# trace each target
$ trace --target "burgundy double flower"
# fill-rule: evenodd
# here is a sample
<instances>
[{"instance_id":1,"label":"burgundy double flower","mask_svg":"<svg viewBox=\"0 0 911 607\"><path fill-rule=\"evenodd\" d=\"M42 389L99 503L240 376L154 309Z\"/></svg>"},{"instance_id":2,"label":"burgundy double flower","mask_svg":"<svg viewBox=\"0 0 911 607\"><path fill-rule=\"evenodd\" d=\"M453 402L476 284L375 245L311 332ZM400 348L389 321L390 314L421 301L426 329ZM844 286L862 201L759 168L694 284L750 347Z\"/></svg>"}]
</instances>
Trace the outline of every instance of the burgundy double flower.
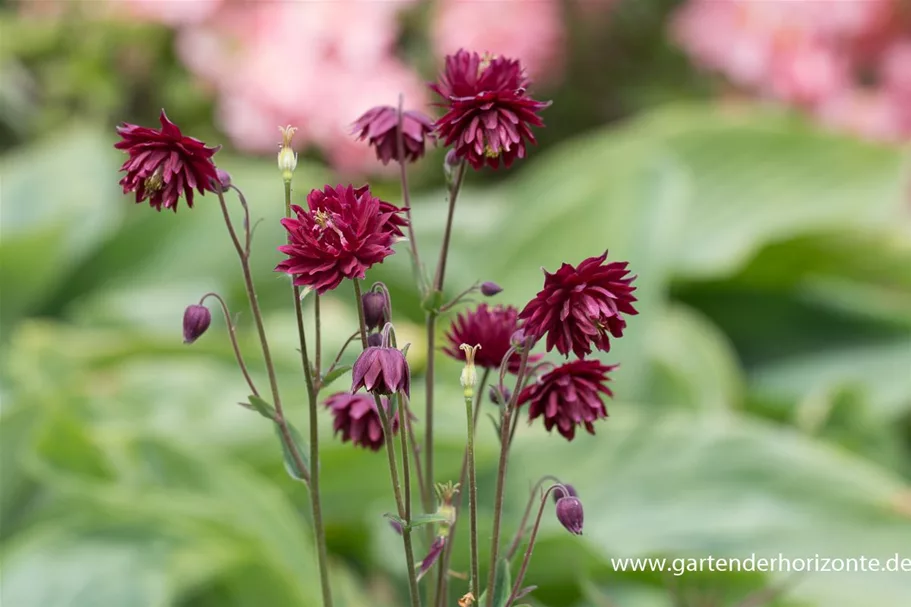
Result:
<instances>
[{"instance_id":1,"label":"burgundy double flower","mask_svg":"<svg viewBox=\"0 0 911 607\"><path fill-rule=\"evenodd\" d=\"M429 87L443 99L441 104L448 110L436 123L437 134L446 146L452 146L457 157L466 159L473 168L478 169L486 164L496 169L502 161L507 168L518 158L526 157L526 145L537 143L530 127L543 127L543 122L537 114L551 103L534 100L526 93L529 82L518 60L499 57L488 60L475 53L459 50L455 55L447 56L444 69L437 82Z\"/></svg>"},{"instance_id":2,"label":"burgundy double flower","mask_svg":"<svg viewBox=\"0 0 911 607\"><path fill-rule=\"evenodd\" d=\"M330 409L333 415L333 427L336 434L341 433L343 442L351 442L358 446L377 451L384 447L385 435L374 397L363 394L353 394L342 392L330 396L325 402L325 406ZM398 410L391 421L393 435L398 431L399 421ZM381 402L388 414L389 406L388 399L382 398Z\"/></svg>"},{"instance_id":3,"label":"burgundy double flower","mask_svg":"<svg viewBox=\"0 0 911 607\"><path fill-rule=\"evenodd\" d=\"M366 139L375 150L377 157L384 165L398 156L398 142L397 138L399 121L398 109L390 106L379 106L369 110L351 126L359 141ZM404 158L405 162L414 162L425 154L425 140L432 137L433 123L429 117L417 111L403 111L401 119Z\"/></svg>"},{"instance_id":4,"label":"burgundy double flower","mask_svg":"<svg viewBox=\"0 0 911 607\"><path fill-rule=\"evenodd\" d=\"M482 303L474 310L460 313L453 322L446 334L447 343L443 346L443 352L456 360L465 361L465 351L459 348L461 344L481 345L475 353L474 364L479 367L495 370L499 368L511 345L510 337L519 329L518 310L511 306L496 305L492 307ZM518 372L521 357L517 354L512 354L508 363L508 370L513 373ZM541 355L533 355L528 358L531 363L541 359Z\"/></svg>"},{"instance_id":5,"label":"burgundy double flower","mask_svg":"<svg viewBox=\"0 0 911 607\"><path fill-rule=\"evenodd\" d=\"M311 287L321 294L335 288L345 279L362 279L368 269L393 253L392 244L403 235L401 228L407 225L407 220L402 215L403 210L372 195L367 185L356 189L352 185L331 187L327 185L323 190L312 190L308 196L306 209L294 204L291 208L297 217L282 218L282 223L289 235L290 243L277 248L289 257L280 263L275 269L293 276L295 285Z\"/></svg>"},{"instance_id":6,"label":"burgundy double flower","mask_svg":"<svg viewBox=\"0 0 911 607\"><path fill-rule=\"evenodd\" d=\"M193 207L194 188L201 194L214 189L213 183L222 181L211 158L220 147L208 147L200 140L183 135L179 128L169 120L163 109L160 114L160 130L126 123L116 128L121 140L114 147L127 152L129 156L120 169L127 174L119 181L124 193L134 192L136 204L148 200L151 206L159 211L163 208L176 212L180 196L184 195L188 207Z\"/></svg>"},{"instance_id":7,"label":"burgundy double flower","mask_svg":"<svg viewBox=\"0 0 911 607\"><path fill-rule=\"evenodd\" d=\"M616 368L616 365L608 366L597 360L575 360L557 367L545 374L535 383L525 387L518 397L518 406L529 404L529 419L533 420L538 417L543 417L545 428L551 432L555 427L561 435L570 440L574 439L577 426L582 426L591 434L595 434L593 422L607 417L608 413L602 399L602 395L611 397L613 392L606 386L609 372Z\"/></svg>"},{"instance_id":8,"label":"burgundy double flower","mask_svg":"<svg viewBox=\"0 0 911 607\"><path fill-rule=\"evenodd\" d=\"M626 325L623 314L638 314L632 304L637 300L632 294L635 289L631 284L636 276L629 276L628 262L606 262L607 252L600 256L588 258L575 267L565 263L553 274L545 272L544 287L520 313L519 318L525 320L524 330L538 339L546 335L546 350L555 349L567 357L570 351L580 358L590 353L593 346L603 351L610 351L610 337L620 338Z\"/></svg>"}]
</instances>

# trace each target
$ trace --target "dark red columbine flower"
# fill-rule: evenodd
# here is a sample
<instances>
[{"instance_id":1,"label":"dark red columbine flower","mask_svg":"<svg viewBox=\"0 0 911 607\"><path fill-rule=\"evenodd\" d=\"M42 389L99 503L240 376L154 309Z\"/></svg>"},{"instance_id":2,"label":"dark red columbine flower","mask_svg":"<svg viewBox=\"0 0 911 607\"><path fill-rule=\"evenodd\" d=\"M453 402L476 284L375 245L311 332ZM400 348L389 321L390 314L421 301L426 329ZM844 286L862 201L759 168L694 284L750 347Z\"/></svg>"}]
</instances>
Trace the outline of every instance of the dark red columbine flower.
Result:
<instances>
[{"instance_id":1,"label":"dark red columbine flower","mask_svg":"<svg viewBox=\"0 0 911 607\"><path fill-rule=\"evenodd\" d=\"M529 422L543 415L545 428L550 432L555 427L560 434L570 441L574 438L577 425L583 426L590 434L594 434L593 421L609 416L600 394L612 397L612 392L605 384L609 379L607 374L617 366L607 366L596 360L574 360L555 368L541 377L537 382L524 388L517 401L519 406L529 403Z\"/></svg>"},{"instance_id":2,"label":"dark red columbine flower","mask_svg":"<svg viewBox=\"0 0 911 607\"><path fill-rule=\"evenodd\" d=\"M523 326L526 332L538 339L547 334L546 347L549 352L554 348L567 357L571 349L578 357L590 354L592 345L601 350L609 352L610 346L609 336L621 337L626 324L621 314L638 314L631 304L637 300L631 293L636 289L630 285L636 276L628 276L628 262L613 262L605 264L607 252L600 256L588 258L575 267L565 263L552 275L545 270L544 287L518 316L526 322Z\"/></svg>"},{"instance_id":3,"label":"dark red columbine flower","mask_svg":"<svg viewBox=\"0 0 911 607\"><path fill-rule=\"evenodd\" d=\"M453 145L457 156L465 159L477 170L485 164L497 169L501 159L508 168L516 158L525 158L527 143L536 143L530 126L544 126L538 112L551 103L534 100L525 92L529 82L519 61L501 57L483 60L478 54L460 50L454 55L447 56L444 70L438 81L429 87L441 97L448 112L435 123L438 136L447 146Z\"/></svg>"},{"instance_id":4,"label":"dark red columbine flower","mask_svg":"<svg viewBox=\"0 0 911 607\"><path fill-rule=\"evenodd\" d=\"M352 124L352 131L359 140L367 139L369 144L375 148L377 157L384 165L398 157L397 129L399 121L398 110L390 106L379 106L369 110ZM433 123L430 118L418 111L403 111L402 116L402 126L404 157L406 161L413 162L423 156L425 149L425 139L432 139Z\"/></svg>"},{"instance_id":5,"label":"dark red columbine flower","mask_svg":"<svg viewBox=\"0 0 911 607\"><path fill-rule=\"evenodd\" d=\"M560 498L557 502L556 507L556 515L561 524L570 532L576 535L582 535L584 516L582 505L578 498L569 496L565 496Z\"/></svg>"},{"instance_id":6,"label":"dark red columbine flower","mask_svg":"<svg viewBox=\"0 0 911 607\"><path fill-rule=\"evenodd\" d=\"M460 313L453 322L446 334L447 344L442 348L446 354L460 361L465 361L465 352L459 348L461 344L481 345L475 354L474 365L489 369L499 369L501 363L511 345L510 338L519 327L518 310L511 306L498 305L490 308L487 304L481 304L474 310ZM509 372L517 373L521 357L514 353L509 360ZM531 363L539 360L541 355L529 356Z\"/></svg>"},{"instance_id":7,"label":"dark red columbine flower","mask_svg":"<svg viewBox=\"0 0 911 607\"><path fill-rule=\"evenodd\" d=\"M179 198L183 193L188 207L193 207L194 187L202 194L206 191L213 191L213 181L220 181L211 158L219 148L206 146L202 141L183 135L178 127L169 121L163 109L160 115L161 130L124 123L116 129L122 139L114 147L127 152L129 156L120 169L127 173L120 181L124 193L135 192L136 203L140 203L148 199L151 206L159 211L163 208L171 209L176 212Z\"/></svg>"},{"instance_id":8,"label":"dark red columbine flower","mask_svg":"<svg viewBox=\"0 0 911 607\"><path fill-rule=\"evenodd\" d=\"M297 217L282 218L282 223L289 235L290 243L277 248L289 257L274 269L294 276L294 285L311 287L321 294L338 286L343 279L364 278L366 270L393 253L392 245L402 234L401 228L407 225L407 221L401 214L403 210L372 196L367 185L357 188L339 185L334 188L328 185L322 190L312 190L307 199L307 210L295 204L291 207Z\"/></svg>"},{"instance_id":9,"label":"dark red columbine flower","mask_svg":"<svg viewBox=\"0 0 911 607\"><path fill-rule=\"evenodd\" d=\"M355 361L352 371L352 393L356 392L363 387L369 392L376 394L389 395L399 392L404 392L406 396L410 396L410 370L403 353L395 347L380 346L366 348Z\"/></svg>"},{"instance_id":10,"label":"dark red columbine flower","mask_svg":"<svg viewBox=\"0 0 911 607\"><path fill-rule=\"evenodd\" d=\"M352 442L358 446L377 451L384 447L384 432L374 397L363 394L356 395L342 392L328 397L324 404L330 409L334 417L333 427L336 434L342 433L342 442ZM391 420L393 434L397 433L399 424L398 411ZM384 398L380 400L388 413L388 400Z\"/></svg>"}]
</instances>

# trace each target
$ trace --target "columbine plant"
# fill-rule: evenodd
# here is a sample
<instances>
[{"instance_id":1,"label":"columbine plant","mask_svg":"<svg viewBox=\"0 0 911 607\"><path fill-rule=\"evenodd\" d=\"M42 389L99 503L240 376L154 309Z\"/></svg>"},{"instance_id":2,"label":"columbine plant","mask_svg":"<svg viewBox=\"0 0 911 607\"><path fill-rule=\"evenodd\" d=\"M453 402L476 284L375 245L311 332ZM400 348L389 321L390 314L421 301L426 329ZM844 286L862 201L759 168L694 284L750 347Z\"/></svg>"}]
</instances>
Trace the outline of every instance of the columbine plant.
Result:
<instances>
[{"instance_id":1,"label":"columbine plant","mask_svg":"<svg viewBox=\"0 0 911 607\"><path fill-rule=\"evenodd\" d=\"M544 126L539 114L550 104L530 97L529 83L518 61L463 51L447 58L444 71L432 88L444 113L436 122L419 112L391 106L370 109L353 123L353 134L374 148L379 161L399 163L403 205L398 206L374 196L368 185L327 185L309 191L305 206L291 205L291 188L298 157L291 146L295 128L282 126L278 165L284 184L286 242L276 247L285 257L274 270L290 275L289 298L296 314L303 377L308 393L309 442L290 424L282 401L250 265L252 226L244 194L211 159L218 149L186 136L161 112L160 130L125 124L117 129L122 140L114 146L128 153L121 186L156 209L177 210L181 198L192 208L194 191L216 196L240 264L269 384L263 392L250 374L235 335L234 320L223 298L210 292L184 311L183 338L189 345L204 335L212 318L206 300L214 299L223 314L237 362L251 393L244 405L275 423L289 474L309 489L319 561L324 607L332 606L320 487L319 391L351 370L351 390L334 393L323 402L342 441L387 455L395 507L389 522L402 538L408 574L410 605L447 606L450 558L463 502L467 502L471 562L467 583L458 580L459 606L509 607L532 590L524 580L548 497L553 496L556 519L572 534L583 534L583 506L573 486L547 474L536 483L509 544L504 546L502 514L509 455L523 407L530 423L542 417L544 428L572 441L579 426L594 435L596 422L608 416L603 398L613 396L606 384L614 367L589 357L594 350L609 351L611 339L620 338L636 299L626 262L607 262L607 252L545 274L542 290L521 309L483 303L457 312L444 336L443 353L465 363L460 378L466 413L466 447L459 481L437 482L434 465L435 354L439 320L463 305L474 292L491 298L503 290L492 281L471 285L446 302L444 280L456 205L468 168L508 166L527 155L527 146L536 142L531 128ZM426 310L427 362L423 419L412 410L407 347L397 343L389 291L381 282L364 289L367 271L390 255L406 233L416 285ZM447 218L439 257L432 271L422 262L412 225L406 166L421 159L434 138L449 148L443 168L449 190ZM322 351L320 297L350 280L360 323L329 364ZM474 439L484 394L496 405L500 452L494 496L479 496L475 478ZM479 570L478 501L493 500L494 516L486 575ZM309 292L314 304L315 335L306 335L301 301ZM347 347L360 341L361 350L352 368L339 364ZM561 364L544 361L544 354L531 352L540 343L568 359ZM497 576L507 576L524 540L526 545L513 584ZM229 212L229 197L236 199L244 216L240 230ZM411 492L414 486L419 492L420 511ZM416 442L422 429L423 447Z\"/></svg>"}]
</instances>

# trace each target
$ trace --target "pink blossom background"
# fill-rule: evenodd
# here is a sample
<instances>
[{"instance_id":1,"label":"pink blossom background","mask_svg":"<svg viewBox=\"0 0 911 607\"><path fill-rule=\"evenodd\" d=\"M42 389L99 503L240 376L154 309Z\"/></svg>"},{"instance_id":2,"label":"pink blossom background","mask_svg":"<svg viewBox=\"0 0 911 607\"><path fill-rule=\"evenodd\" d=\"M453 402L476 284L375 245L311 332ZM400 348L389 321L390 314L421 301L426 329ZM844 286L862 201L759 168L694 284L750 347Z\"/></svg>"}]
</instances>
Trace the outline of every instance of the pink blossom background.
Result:
<instances>
[{"instance_id":1,"label":"pink blossom background","mask_svg":"<svg viewBox=\"0 0 911 607\"><path fill-rule=\"evenodd\" d=\"M398 54L403 12L427 7L430 49L436 61L462 47L520 59L539 87L560 84L567 51L567 5L561 0L195 0L93 0L82 5L90 12L106 18L147 20L174 29L178 56L185 66L216 99L216 122L237 149L252 153L274 153L279 139L277 125L291 124L300 128L294 142L298 149L318 149L339 172L353 174L375 173L384 170L369 148L351 137L350 123L374 105L395 105L401 93L406 107L434 114L425 78ZM911 9L905 0L689 0L672 15L668 28L669 37L702 69L721 76L738 91L796 108L830 128L877 140L900 141L911 137ZM582 15L609 10L618 0L574 0L575 12ZM30 0L25 9L46 14L54 3L50 0Z\"/></svg>"},{"instance_id":2,"label":"pink blossom background","mask_svg":"<svg viewBox=\"0 0 911 607\"><path fill-rule=\"evenodd\" d=\"M432 114L432 100L424 78L396 54L402 13L422 0L349 0L240 2L235 0L108 0L121 15L156 21L176 29L177 54L188 69L209 87L217 99L216 122L237 149L261 154L276 150L277 125L292 124L299 127L294 144L302 149L316 146L340 173L375 173L383 170L369 147L350 137L351 122L374 105L395 105L402 93L406 109L419 109ZM560 0L439 0L431 7L431 47L437 59L461 47L521 58L532 77L546 81L560 77L564 45L564 24Z\"/></svg>"},{"instance_id":3,"label":"pink blossom background","mask_svg":"<svg viewBox=\"0 0 911 607\"><path fill-rule=\"evenodd\" d=\"M903 0L690 0L676 13L671 25L672 37L700 67L722 75L742 90L795 107L829 127L865 138L884 141L906 141L911 134L911 5Z\"/></svg>"}]
</instances>

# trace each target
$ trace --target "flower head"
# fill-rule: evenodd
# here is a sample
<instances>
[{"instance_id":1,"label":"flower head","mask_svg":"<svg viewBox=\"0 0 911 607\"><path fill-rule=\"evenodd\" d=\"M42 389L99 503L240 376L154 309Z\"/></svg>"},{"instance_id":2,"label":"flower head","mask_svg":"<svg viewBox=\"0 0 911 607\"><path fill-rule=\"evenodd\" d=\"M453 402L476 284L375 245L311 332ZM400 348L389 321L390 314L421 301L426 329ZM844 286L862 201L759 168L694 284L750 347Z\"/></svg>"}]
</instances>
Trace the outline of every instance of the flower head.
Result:
<instances>
[{"instance_id":1,"label":"flower head","mask_svg":"<svg viewBox=\"0 0 911 607\"><path fill-rule=\"evenodd\" d=\"M436 122L437 133L447 146L452 144L457 156L465 159L477 170L485 164L497 169L501 160L508 168L515 159L526 157L526 143L536 143L530 126L544 126L537 113L550 104L532 99L525 91L529 83L518 60L499 57L484 60L476 53L460 50L454 55L447 56L444 70L437 83L431 84L431 89L444 99L442 105L447 108L447 113Z\"/></svg>"},{"instance_id":2,"label":"flower head","mask_svg":"<svg viewBox=\"0 0 911 607\"><path fill-rule=\"evenodd\" d=\"M377 157L384 165L398 157L398 144L397 139L399 119L398 110L390 106L379 106L369 110L354 123L352 128L358 140L367 139L369 144L375 148ZM413 162L423 156L425 149L425 139L432 138L433 124L430 118L418 111L403 111L401 118L404 159L409 162Z\"/></svg>"},{"instance_id":3,"label":"flower head","mask_svg":"<svg viewBox=\"0 0 911 607\"><path fill-rule=\"evenodd\" d=\"M574 438L577 425L583 426L590 434L594 434L593 421L609 416L601 397L602 393L610 398L613 394L605 384L609 379L607 374L617 366L607 366L596 360L574 360L555 368L541 377L537 382L524 388L518 398L518 406L529 403L529 421L543 415L545 428L551 432L555 426L560 434L570 441Z\"/></svg>"},{"instance_id":4,"label":"flower head","mask_svg":"<svg viewBox=\"0 0 911 607\"><path fill-rule=\"evenodd\" d=\"M561 524L570 532L576 535L582 535L584 515L582 505L579 498L569 496L560 498L557 502L556 507L556 515Z\"/></svg>"},{"instance_id":5,"label":"flower head","mask_svg":"<svg viewBox=\"0 0 911 607\"><path fill-rule=\"evenodd\" d=\"M456 317L446 335L447 342L442 349L446 354L460 361L466 361L466 352L460 349L461 343L478 344L481 348L475 353L474 365L489 369L498 369L511 346L510 339L518 327L518 310L511 306L499 306L490 307L486 304L480 304L475 310L461 313ZM518 371L520 360L519 354L512 354L509 360L509 371L514 373ZM529 360L534 362L541 356L530 356Z\"/></svg>"},{"instance_id":6,"label":"flower head","mask_svg":"<svg viewBox=\"0 0 911 607\"><path fill-rule=\"evenodd\" d=\"M403 210L371 195L368 186L356 187L339 185L309 192L306 209L294 204L291 208L297 216L282 219L282 223L289 235L290 243L277 248L289 257L275 268L293 276L295 285L311 287L321 294L338 286L343 279L363 278L368 269L393 253L392 244L403 235L401 229L408 221L400 214Z\"/></svg>"},{"instance_id":7,"label":"flower head","mask_svg":"<svg viewBox=\"0 0 911 607\"><path fill-rule=\"evenodd\" d=\"M341 392L328 397L324 405L330 409L334 417L333 427L336 434L341 432L343 442L352 442L356 445L375 451L380 450L384 445L385 436L374 397L363 394L352 394ZM398 411L391 420L393 434L398 431L399 422ZM382 398L381 402L388 413L389 408L388 399Z\"/></svg>"},{"instance_id":8,"label":"flower head","mask_svg":"<svg viewBox=\"0 0 911 607\"><path fill-rule=\"evenodd\" d=\"M404 392L406 396L410 396L410 370L403 353L396 348L392 347L379 346L366 348L355 361L352 372L353 379L352 392L356 392L363 387L369 392L376 394L390 395L399 392Z\"/></svg>"},{"instance_id":9,"label":"flower head","mask_svg":"<svg viewBox=\"0 0 911 607\"><path fill-rule=\"evenodd\" d=\"M208 147L200 140L183 135L178 127L170 121L162 109L160 116L161 129L156 129L125 123L116 128L121 140L114 147L127 152L129 156L120 169L127 173L120 181L124 193L135 192L136 203L140 203L147 199L152 207L159 211L164 208L176 211L179 198L184 195L188 207L192 207L195 189L201 194L213 190L213 181L220 181L211 158L219 147Z\"/></svg>"},{"instance_id":10,"label":"flower head","mask_svg":"<svg viewBox=\"0 0 911 607\"><path fill-rule=\"evenodd\" d=\"M637 300L631 293L636 289L630 285L636 276L628 276L627 262L617 262L605 263L607 252L600 256L588 258L575 267L565 263L553 275L545 271L544 287L520 313L519 318L525 320L524 330L538 339L547 334L546 346L548 351L555 349L567 356L571 350L580 357L590 353L592 345L603 351L610 351L609 336L621 337L626 324L622 314L638 314L631 304Z\"/></svg>"},{"instance_id":11,"label":"flower head","mask_svg":"<svg viewBox=\"0 0 911 607\"><path fill-rule=\"evenodd\" d=\"M184 343L191 344L197 340L209 327L211 320L211 314L208 308L202 305L191 305L186 308L183 319L183 329Z\"/></svg>"}]
</instances>

